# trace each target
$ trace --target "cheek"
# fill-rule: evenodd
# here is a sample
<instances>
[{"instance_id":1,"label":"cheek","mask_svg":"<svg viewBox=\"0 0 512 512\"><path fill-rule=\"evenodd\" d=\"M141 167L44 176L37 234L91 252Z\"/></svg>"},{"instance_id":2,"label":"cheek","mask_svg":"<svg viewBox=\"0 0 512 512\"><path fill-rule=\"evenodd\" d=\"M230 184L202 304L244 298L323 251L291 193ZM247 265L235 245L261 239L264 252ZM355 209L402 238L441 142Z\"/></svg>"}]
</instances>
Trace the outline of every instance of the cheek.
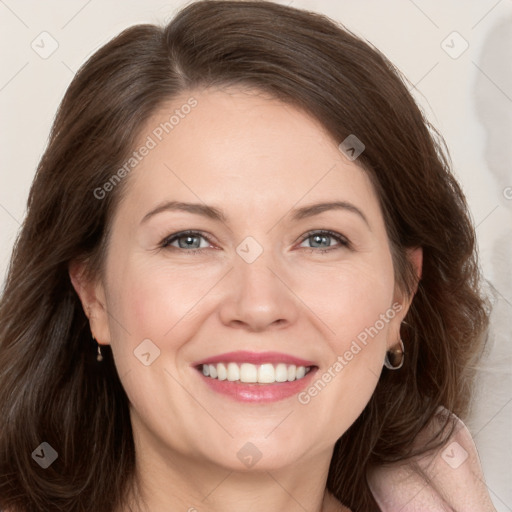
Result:
<instances>
[{"instance_id":1,"label":"cheek","mask_svg":"<svg viewBox=\"0 0 512 512\"><path fill-rule=\"evenodd\" d=\"M325 268L312 274L309 280L302 280L301 289L298 293L305 303L316 315L322 319L328 328L329 334L328 338L332 349L337 354L341 354L349 348L352 340L359 338L364 341L365 335L371 329L373 338L378 336L372 328L377 322L377 331L385 337L388 329L389 317L394 314L392 303L394 291L394 275L391 258L387 256L363 263L359 261L349 262L336 268ZM381 322L383 314L387 321Z\"/></svg>"},{"instance_id":2,"label":"cheek","mask_svg":"<svg viewBox=\"0 0 512 512\"><path fill-rule=\"evenodd\" d=\"M111 284L112 296L109 302L114 305L116 322L110 322L118 334L125 339L128 331L135 345L148 337L158 345L164 342L168 345L173 340L172 331L176 328L182 330L184 326L189 324L197 314L201 300L212 288L219 279L219 270L214 267L203 267L182 265L179 269L166 263L164 257L155 262L134 258L111 274ZM120 331L118 323L123 323L126 328Z\"/></svg>"},{"instance_id":3,"label":"cheek","mask_svg":"<svg viewBox=\"0 0 512 512\"><path fill-rule=\"evenodd\" d=\"M181 416L180 405L189 401L189 397L166 370L182 372L181 350L200 328L202 317L202 299L222 276L218 269L181 266L179 270L172 268L163 258L158 262L149 262L135 257L131 260L123 261L118 260L109 275L109 312L112 337L111 343L116 366L125 390L138 415L146 418L155 417L155 412L162 416L165 406L165 415L169 422ZM164 406L163 397L168 397ZM162 421L161 417L156 422Z\"/></svg>"},{"instance_id":4,"label":"cheek","mask_svg":"<svg viewBox=\"0 0 512 512\"><path fill-rule=\"evenodd\" d=\"M353 382L357 381L361 384L363 379L371 374L379 375L382 365L390 323L394 319L395 311L392 304L394 289L394 283L392 266L385 266L380 267L376 266L350 275L342 284L347 291L342 294L340 315L335 329L337 333L333 347L338 355L342 355L344 370L352 374Z\"/></svg>"},{"instance_id":5,"label":"cheek","mask_svg":"<svg viewBox=\"0 0 512 512\"><path fill-rule=\"evenodd\" d=\"M326 357L312 384L298 399L312 411L313 416L332 426L332 439L337 438L351 425L364 409L375 389L382 369L390 323L396 314L393 304L394 277L391 259L383 258L364 265L359 264L347 265L337 271L323 277L317 273L317 287L303 288L303 296L309 304L314 305L314 311L325 323L329 328L326 344Z\"/></svg>"}]
</instances>

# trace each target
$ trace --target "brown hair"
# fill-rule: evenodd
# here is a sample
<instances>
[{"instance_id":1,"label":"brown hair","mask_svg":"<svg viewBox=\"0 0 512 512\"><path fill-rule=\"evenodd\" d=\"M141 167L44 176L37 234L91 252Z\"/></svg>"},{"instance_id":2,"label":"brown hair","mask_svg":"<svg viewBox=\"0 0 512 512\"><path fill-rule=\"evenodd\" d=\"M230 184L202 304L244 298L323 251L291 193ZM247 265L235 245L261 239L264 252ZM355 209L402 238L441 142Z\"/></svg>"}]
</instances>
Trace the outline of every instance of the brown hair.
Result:
<instances>
[{"instance_id":1,"label":"brown hair","mask_svg":"<svg viewBox=\"0 0 512 512\"><path fill-rule=\"evenodd\" d=\"M99 201L93 191L108 181L129 155L146 120L165 102L195 87L237 85L254 87L307 112L320 121L337 142L354 133L367 147L357 160L370 175L380 199L392 249L397 283L409 294L416 283L404 249L421 246L424 252L422 277L406 319L409 326L403 334L407 359L401 371L384 371L372 397L360 417L336 443L328 476L327 488L354 511L378 510L365 477L369 467L410 457L412 441L442 405L463 418L467 410L475 357L479 356L488 320L488 305L479 291L480 277L476 259L475 236L461 188L452 176L444 145L418 109L398 72L379 51L323 15L264 1L199 1L184 7L166 27L143 25L130 27L95 53L75 76L61 104L29 195L27 215L13 251L0 309L0 439L0 507L22 512L51 510L113 512L123 505L134 476L135 455L127 400L108 346L103 349L105 360L98 365L87 319L67 274L70 261L86 260L91 276L100 274L112 216L128 178ZM58 459L47 469L40 468L30 455L45 440L58 452ZM439 435L432 439L432 447L443 442Z\"/></svg>"}]
</instances>

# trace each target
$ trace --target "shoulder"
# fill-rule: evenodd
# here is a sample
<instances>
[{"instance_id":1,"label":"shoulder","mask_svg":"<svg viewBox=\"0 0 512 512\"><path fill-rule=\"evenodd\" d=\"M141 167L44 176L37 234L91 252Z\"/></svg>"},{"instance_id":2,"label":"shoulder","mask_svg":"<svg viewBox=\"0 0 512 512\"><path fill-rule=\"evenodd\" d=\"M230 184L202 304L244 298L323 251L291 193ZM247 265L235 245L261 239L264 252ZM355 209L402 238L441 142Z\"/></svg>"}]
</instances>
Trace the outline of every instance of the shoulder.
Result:
<instances>
[{"instance_id":1,"label":"shoulder","mask_svg":"<svg viewBox=\"0 0 512 512\"><path fill-rule=\"evenodd\" d=\"M368 475L370 487L380 508L384 512L399 510L403 512L412 512L420 510L428 510L432 512L439 512L449 510L460 512L472 511L487 512L495 512L483 475L476 447L471 435L465 424L457 417L445 409L440 409L430 425L414 440L414 444L419 447L423 444L432 432L438 430L447 414L455 424L454 432L443 446L435 451L398 463L373 469Z\"/></svg>"}]
</instances>

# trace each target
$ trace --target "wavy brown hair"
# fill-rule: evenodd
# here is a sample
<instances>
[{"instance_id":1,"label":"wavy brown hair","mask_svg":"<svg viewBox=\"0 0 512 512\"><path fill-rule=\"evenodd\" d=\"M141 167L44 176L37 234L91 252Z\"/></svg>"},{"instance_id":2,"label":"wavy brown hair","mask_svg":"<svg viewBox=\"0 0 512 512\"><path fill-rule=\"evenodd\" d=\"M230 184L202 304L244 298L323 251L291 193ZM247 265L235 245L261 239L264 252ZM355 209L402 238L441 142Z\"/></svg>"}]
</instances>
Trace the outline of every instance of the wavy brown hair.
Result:
<instances>
[{"instance_id":1,"label":"wavy brown hair","mask_svg":"<svg viewBox=\"0 0 512 512\"><path fill-rule=\"evenodd\" d=\"M100 201L93 195L128 158L146 120L163 105L185 91L214 86L236 85L252 87L311 114L339 143L353 133L367 146L357 161L371 177L380 199L393 257L397 284L409 295L417 284L405 254L408 247L423 247L423 274L406 319L409 328L403 333L407 359L401 371L383 371L374 394L361 415L335 445L327 482L328 490L354 511L378 510L365 477L370 467L410 458L412 441L442 405L464 419L468 407L475 359L482 351L488 319L488 303L481 293L474 232L463 193L451 173L446 148L414 102L401 75L377 49L323 15L264 1L204 1L188 4L167 26L139 25L127 29L95 53L79 70L62 100L28 198L28 211L13 251L0 308L0 507L11 512L113 512L122 509L134 479L135 456L128 404L109 347L104 347L104 363L98 364L88 322L68 275L70 261L85 261L91 277L101 275L111 220L129 176ZM30 454L45 440L58 452L58 459L45 470L35 463ZM424 450L440 445L447 437L441 429Z\"/></svg>"}]
</instances>

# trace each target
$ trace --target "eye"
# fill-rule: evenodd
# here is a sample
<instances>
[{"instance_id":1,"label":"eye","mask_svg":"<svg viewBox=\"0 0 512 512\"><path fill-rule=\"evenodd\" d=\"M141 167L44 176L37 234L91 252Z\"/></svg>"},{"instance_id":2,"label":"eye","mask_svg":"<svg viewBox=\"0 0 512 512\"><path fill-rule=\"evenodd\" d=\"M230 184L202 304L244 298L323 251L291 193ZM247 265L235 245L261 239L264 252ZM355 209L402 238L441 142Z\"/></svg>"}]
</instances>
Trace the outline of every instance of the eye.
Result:
<instances>
[{"instance_id":1,"label":"eye","mask_svg":"<svg viewBox=\"0 0 512 512\"><path fill-rule=\"evenodd\" d=\"M160 243L160 247L175 250L184 250L188 253L196 254L201 253L207 248L211 246L209 239L203 232L188 230L172 234L167 237ZM312 244L312 247L302 247L316 253L325 253L345 247L349 248L351 243L342 235L338 233L326 230L317 230L306 233L301 243L308 241ZM331 239L336 240L337 244L332 246ZM205 241L205 244L201 245L201 239Z\"/></svg>"},{"instance_id":2,"label":"eye","mask_svg":"<svg viewBox=\"0 0 512 512\"><path fill-rule=\"evenodd\" d=\"M316 252L324 253L345 247L350 247L349 241L342 235L338 233L327 230L319 230L315 231L312 231L306 234L301 243L308 241L312 242L312 247L306 247L306 249L310 249ZM330 241L330 239L336 240L339 244L333 246Z\"/></svg>"},{"instance_id":3,"label":"eye","mask_svg":"<svg viewBox=\"0 0 512 512\"><path fill-rule=\"evenodd\" d=\"M187 230L170 235L163 240L160 245L161 248L182 249L194 254L203 252L204 249L210 247L209 239L202 233L197 231ZM201 246L201 239L205 240L207 243ZM178 245L174 245L176 241Z\"/></svg>"}]
</instances>

